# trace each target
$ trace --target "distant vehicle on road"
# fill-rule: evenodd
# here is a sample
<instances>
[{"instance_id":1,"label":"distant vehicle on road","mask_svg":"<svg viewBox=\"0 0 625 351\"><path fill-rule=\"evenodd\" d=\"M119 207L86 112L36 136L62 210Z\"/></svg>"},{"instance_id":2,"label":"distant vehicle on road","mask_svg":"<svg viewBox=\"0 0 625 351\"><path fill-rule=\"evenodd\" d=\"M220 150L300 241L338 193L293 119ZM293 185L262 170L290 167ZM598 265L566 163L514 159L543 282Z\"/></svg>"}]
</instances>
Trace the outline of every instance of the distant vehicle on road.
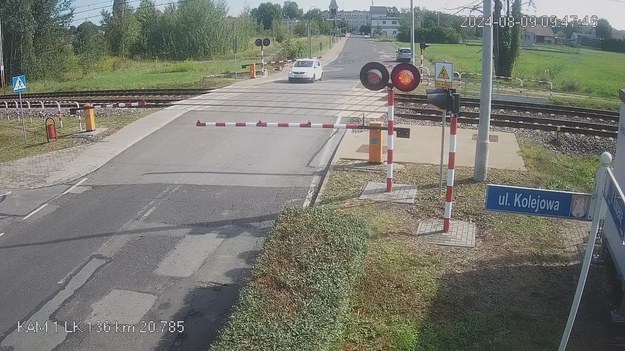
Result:
<instances>
[{"instance_id":1,"label":"distant vehicle on road","mask_svg":"<svg viewBox=\"0 0 625 351\"><path fill-rule=\"evenodd\" d=\"M399 62L410 62L411 60L411 48L401 47L397 50L396 57L396 61Z\"/></svg>"},{"instance_id":2,"label":"distant vehicle on road","mask_svg":"<svg viewBox=\"0 0 625 351\"><path fill-rule=\"evenodd\" d=\"M299 59L295 62L288 75L288 80L290 83L298 81L308 81L312 83L317 80L322 80L323 74L323 69L321 64L319 60L315 58L311 59Z\"/></svg>"}]
</instances>

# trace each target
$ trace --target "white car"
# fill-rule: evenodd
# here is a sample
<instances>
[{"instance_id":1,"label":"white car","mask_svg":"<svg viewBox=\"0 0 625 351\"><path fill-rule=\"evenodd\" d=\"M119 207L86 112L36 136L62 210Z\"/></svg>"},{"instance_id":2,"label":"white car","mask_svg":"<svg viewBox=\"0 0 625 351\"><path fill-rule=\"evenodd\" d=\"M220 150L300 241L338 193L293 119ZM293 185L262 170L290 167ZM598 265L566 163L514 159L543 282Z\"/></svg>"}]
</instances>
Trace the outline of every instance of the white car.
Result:
<instances>
[{"instance_id":1,"label":"white car","mask_svg":"<svg viewBox=\"0 0 625 351\"><path fill-rule=\"evenodd\" d=\"M322 80L323 74L323 69L321 64L319 60L315 58L311 59L298 59L294 64L288 74L288 81L291 83L297 81L306 81L313 82L316 80Z\"/></svg>"}]
</instances>

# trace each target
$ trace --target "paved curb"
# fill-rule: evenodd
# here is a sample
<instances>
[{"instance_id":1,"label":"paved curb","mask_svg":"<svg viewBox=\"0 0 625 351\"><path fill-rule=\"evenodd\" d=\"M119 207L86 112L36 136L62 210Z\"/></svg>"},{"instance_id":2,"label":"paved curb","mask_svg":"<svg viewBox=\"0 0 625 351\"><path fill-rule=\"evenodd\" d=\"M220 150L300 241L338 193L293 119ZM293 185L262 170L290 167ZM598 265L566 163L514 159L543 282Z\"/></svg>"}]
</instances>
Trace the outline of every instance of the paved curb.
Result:
<instances>
[{"instance_id":1,"label":"paved curb","mask_svg":"<svg viewBox=\"0 0 625 351\"><path fill-rule=\"evenodd\" d=\"M334 170L334 166L337 160L337 154L340 146L343 139L347 133L347 131L344 131L340 139L337 143L337 146L333 153L331 158L327 166L323 175L323 179L319 188L315 196L315 201L308 207L315 207L319 205L321 201L321 197L328 183L330 174Z\"/></svg>"}]
</instances>

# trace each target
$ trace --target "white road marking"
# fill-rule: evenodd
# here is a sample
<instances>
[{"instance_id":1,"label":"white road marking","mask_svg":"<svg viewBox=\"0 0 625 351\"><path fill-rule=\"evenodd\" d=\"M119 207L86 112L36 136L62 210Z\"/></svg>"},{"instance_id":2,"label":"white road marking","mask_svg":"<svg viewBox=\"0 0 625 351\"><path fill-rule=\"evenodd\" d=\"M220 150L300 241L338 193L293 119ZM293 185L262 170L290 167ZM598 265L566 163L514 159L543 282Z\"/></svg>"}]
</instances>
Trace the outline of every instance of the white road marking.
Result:
<instances>
[{"instance_id":1,"label":"white road marking","mask_svg":"<svg viewBox=\"0 0 625 351\"><path fill-rule=\"evenodd\" d=\"M5 193L0 195L0 197L3 197L11 194L13 192L9 191Z\"/></svg>"},{"instance_id":2,"label":"white road marking","mask_svg":"<svg viewBox=\"0 0 625 351\"><path fill-rule=\"evenodd\" d=\"M79 182L68 189L64 192L61 194L64 195L72 191L73 190L88 179L89 178L83 178L83 179L79 181Z\"/></svg>"},{"instance_id":3,"label":"white road marking","mask_svg":"<svg viewBox=\"0 0 625 351\"><path fill-rule=\"evenodd\" d=\"M47 206L48 206L48 203L45 203L33 211L23 218L23 220L26 220Z\"/></svg>"},{"instance_id":4,"label":"white road marking","mask_svg":"<svg viewBox=\"0 0 625 351\"><path fill-rule=\"evenodd\" d=\"M2 232L4 233L0 233L0 237L1 237L6 233Z\"/></svg>"}]
</instances>

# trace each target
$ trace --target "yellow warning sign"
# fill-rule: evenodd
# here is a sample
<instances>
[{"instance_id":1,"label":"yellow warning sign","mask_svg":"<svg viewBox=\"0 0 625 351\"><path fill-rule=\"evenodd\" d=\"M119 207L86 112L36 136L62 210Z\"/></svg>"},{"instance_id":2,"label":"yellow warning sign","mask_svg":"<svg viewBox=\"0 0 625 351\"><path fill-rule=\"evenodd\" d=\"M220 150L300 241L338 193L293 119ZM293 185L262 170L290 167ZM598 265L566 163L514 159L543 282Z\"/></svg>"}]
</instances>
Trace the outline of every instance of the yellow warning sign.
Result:
<instances>
[{"instance_id":1,"label":"yellow warning sign","mask_svg":"<svg viewBox=\"0 0 625 351\"><path fill-rule=\"evenodd\" d=\"M436 88L440 88L451 89L453 85L453 77L454 71L453 64L449 62L436 62L435 65L435 76L434 74Z\"/></svg>"},{"instance_id":2,"label":"yellow warning sign","mask_svg":"<svg viewBox=\"0 0 625 351\"><path fill-rule=\"evenodd\" d=\"M449 80L449 75L445 67L443 66L439 74L438 75L438 79L447 80Z\"/></svg>"},{"instance_id":3,"label":"yellow warning sign","mask_svg":"<svg viewBox=\"0 0 625 351\"><path fill-rule=\"evenodd\" d=\"M436 80L435 83L435 88L450 89L452 89L452 83L450 82L438 80Z\"/></svg>"}]
</instances>

